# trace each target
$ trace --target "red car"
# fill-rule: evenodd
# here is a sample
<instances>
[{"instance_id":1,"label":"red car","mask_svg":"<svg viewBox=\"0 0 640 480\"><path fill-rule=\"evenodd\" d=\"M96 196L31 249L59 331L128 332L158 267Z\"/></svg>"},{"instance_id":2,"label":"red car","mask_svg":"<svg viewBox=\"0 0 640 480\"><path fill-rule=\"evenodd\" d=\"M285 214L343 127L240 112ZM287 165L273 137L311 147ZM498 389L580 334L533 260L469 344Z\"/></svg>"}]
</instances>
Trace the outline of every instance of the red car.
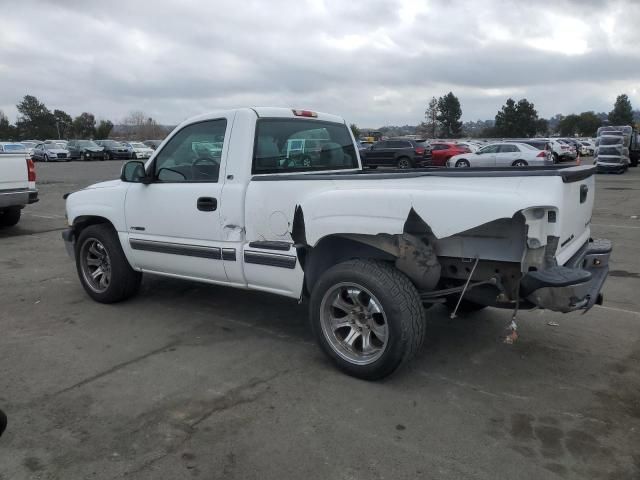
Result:
<instances>
[{"instance_id":1,"label":"red car","mask_svg":"<svg viewBox=\"0 0 640 480\"><path fill-rule=\"evenodd\" d=\"M445 166L448 159L456 155L471 152L468 148L454 143L442 142L435 143L431 143L432 151L432 157L431 166Z\"/></svg>"}]
</instances>

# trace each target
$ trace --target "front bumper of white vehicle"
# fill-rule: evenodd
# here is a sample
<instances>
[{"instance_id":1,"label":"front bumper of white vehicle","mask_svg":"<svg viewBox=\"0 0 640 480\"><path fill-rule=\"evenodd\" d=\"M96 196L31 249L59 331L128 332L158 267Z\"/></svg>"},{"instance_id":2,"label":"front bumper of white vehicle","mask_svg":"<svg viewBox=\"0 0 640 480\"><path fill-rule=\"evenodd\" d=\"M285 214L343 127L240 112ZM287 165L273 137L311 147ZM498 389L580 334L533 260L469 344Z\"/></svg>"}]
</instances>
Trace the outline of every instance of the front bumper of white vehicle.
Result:
<instances>
[{"instance_id":1,"label":"front bumper of white vehicle","mask_svg":"<svg viewBox=\"0 0 640 480\"><path fill-rule=\"evenodd\" d=\"M588 310L596 303L601 304L603 296L600 292L609 272L609 259L612 248L610 240L602 239L588 241L565 265L528 273L521 279L521 296L537 307L566 313L577 310Z\"/></svg>"}]
</instances>

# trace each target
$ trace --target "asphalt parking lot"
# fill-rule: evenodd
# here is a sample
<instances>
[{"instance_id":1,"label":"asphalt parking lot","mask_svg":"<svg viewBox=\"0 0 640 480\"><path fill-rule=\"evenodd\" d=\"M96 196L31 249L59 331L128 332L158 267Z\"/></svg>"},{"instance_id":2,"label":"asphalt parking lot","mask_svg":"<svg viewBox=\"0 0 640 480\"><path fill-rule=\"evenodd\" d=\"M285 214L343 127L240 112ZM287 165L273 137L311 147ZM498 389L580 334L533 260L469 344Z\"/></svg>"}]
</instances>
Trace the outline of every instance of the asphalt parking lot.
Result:
<instances>
[{"instance_id":1,"label":"asphalt parking lot","mask_svg":"<svg viewBox=\"0 0 640 480\"><path fill-rule=\"evenodd\" d=\"M0 329L0 406L9 414L9 429L0 441L0 479L138 478L143 479L215 478L262 479L302 478L311 479L544 479L548 478L639 479L640 471L640 169L631 169L626 175L598 175L592 234L614 241L611 273L604 290L605 303L585 315L527 312L520 314L520 340L513 346L501 342L511 312L490 309L452 321L439 306L430 310L428 340L411 365L383 382L368 383L345 376L333 368L314 343L307 326L306 306L275 296L147 276L140 295L129 302L108 306L95 303L84 293L59 235L64 226L63 193L118 176L121 162L112 162L37 164L41 202L26 208L20 225L0 231Z\"/></svg>"}]
</instances>

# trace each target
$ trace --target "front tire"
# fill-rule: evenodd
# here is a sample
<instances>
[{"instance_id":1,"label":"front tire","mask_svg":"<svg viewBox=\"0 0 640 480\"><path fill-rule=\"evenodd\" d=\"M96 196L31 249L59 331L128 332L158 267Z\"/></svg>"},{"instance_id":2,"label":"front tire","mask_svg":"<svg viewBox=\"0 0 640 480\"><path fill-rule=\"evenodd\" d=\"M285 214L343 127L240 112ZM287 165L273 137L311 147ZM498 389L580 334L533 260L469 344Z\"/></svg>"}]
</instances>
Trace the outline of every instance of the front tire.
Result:
<instances>
[{"instance_id":1,"label":"front tire","mask_svg":"<svg viewBox=\"0 0 640 480\"><path fill-rule=\"evenodd\" d=\"M83 161L87 161L87 156L85 152L82 152L80 155L80 160Z\"/></svg>"},{"instance_id":2,"label":"front tire","mask_svg":"<svg viewBox=\"0 0 640 480\"><path fill-rule=\"evenodd\" d=\"M553 162L554 164L558 164L560 160L558 154L554 152L553 154L552 152Z\"/></svg>"},{"instance_id":3,"label":"front tire","mask_svg":"<svg viewBox=\"0 0 640 480\"><path fill-rule=\"evenodd\" d=\"M424 340L426 324L426 314L416 288L407 277L388 263L378 261L354 259L333 266L324 273L313 288L310 304L310 315L313 332L320 346L340 370L352 376L367 380L375 380L387 377L416 354Z\"/></svg>"},{"instance_id":4,"label":"front tire","mask_svg":"<svg viewBox=\"0 0 640 480\"><path fill-rule=\"evenodd\" d=\"M455 168L469 168L470 166L470 164L468 160L464 159L461 159L455 162Z\"/></svg>"},{"instance_id":5,"label":"front tire","mask_svg":"<svg viewBox=\"0 0 640 480\"><path fill-rule=\"evenodd\" d=\"M0 227L10 227L16 225L19 221L21 217L21 209L18 207L10 207L0 212Z\"/></svg>"},{"instance_id":6,"label":"front tire","mask_svg":"<svg viewBox=\"0 0 640 480\"><path fill-rule=\"evenodd\" d=\"M105 152L103 156L102 160L109 160L111 159L111 155L107 152Z\"/></svg>"},{"instance_id":7,"label":"front tire","mask_svg":"<svg viewBox=\"0 0 640 480\"><path fill-rule=\"evenodd\" d=\"M77 272L83 286L90 297L101 303L113 303L128 299L137 293L141 282L142 274L132 269L125 256L116 233L111 226L103 224L89 226L83 230L78 237L75 250Z\"/></svg>"},{"instance_id":8,"label":"front tire","mask_svg":"<svg viewBox=\"0 0 640 480\"><path fill-rule=\"evenodd\" d=\"M517 161L513 162L512 166L517 167L523 167L528 166L528 163L524 160L515 160Z\"/></svg>"},{"instance_id":9,"label":"front tire","mask_svg":"<svg viewBox=\"0 0 640 480\"><path fill-rule=\"evenodd\" d=\"M44 156L44 160L45 162L49 162L49 158L48 155L45 154Z\"/></svg>"}]
</instances>

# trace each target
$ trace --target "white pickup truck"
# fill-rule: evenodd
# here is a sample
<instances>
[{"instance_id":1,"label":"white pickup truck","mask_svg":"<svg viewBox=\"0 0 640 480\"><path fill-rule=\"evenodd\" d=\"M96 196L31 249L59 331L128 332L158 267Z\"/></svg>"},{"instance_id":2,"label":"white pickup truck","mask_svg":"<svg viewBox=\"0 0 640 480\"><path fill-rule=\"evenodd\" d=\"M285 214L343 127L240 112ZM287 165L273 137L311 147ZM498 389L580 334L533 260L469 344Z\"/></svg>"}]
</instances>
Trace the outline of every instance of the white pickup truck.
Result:
<instances>
[{"instance_id":1,"label":"white pickup truck","mask_svg":"<svg viewBox=\"0 0 640 480\"><path fill-rule=\"evenodd\" d=\"M27 205L38 201L38 192L35 185L36 177L35 169L33 161L24 153L10 153L6 154L0 154L0 227L14 226L19 222L22 209Z\"/></svg>"},{"instance_id":2,"label":"white pickup truck","mask_svg":"<svg viewBox=\"0 0 640 480\"><path fill-rule=\"evenodd\" d=\"M120 179L96 184L65 196L69 228L62 233L69 253L74 257L82 286L94 300L107 303L124 300L137 292L143 272L273 293L309 302L311 325L321 347L342 370L359 378L378 379L391 373L418 351L426 331L426 307L440 302L461 313L489 306L518 310L537 307L564 312L588 309L603 298L599 293L608 272L611 242L589 238L594 192L594 167L538 167L473 169L426 169L407 172L362 170L356 144L344 119L329 114L279 108L247 108L198 116L179 125L146 162L134 161L124 164ZM318 147L305 152L287 147L297 140L313 140Z\"/></svg>"}]
</instances>

